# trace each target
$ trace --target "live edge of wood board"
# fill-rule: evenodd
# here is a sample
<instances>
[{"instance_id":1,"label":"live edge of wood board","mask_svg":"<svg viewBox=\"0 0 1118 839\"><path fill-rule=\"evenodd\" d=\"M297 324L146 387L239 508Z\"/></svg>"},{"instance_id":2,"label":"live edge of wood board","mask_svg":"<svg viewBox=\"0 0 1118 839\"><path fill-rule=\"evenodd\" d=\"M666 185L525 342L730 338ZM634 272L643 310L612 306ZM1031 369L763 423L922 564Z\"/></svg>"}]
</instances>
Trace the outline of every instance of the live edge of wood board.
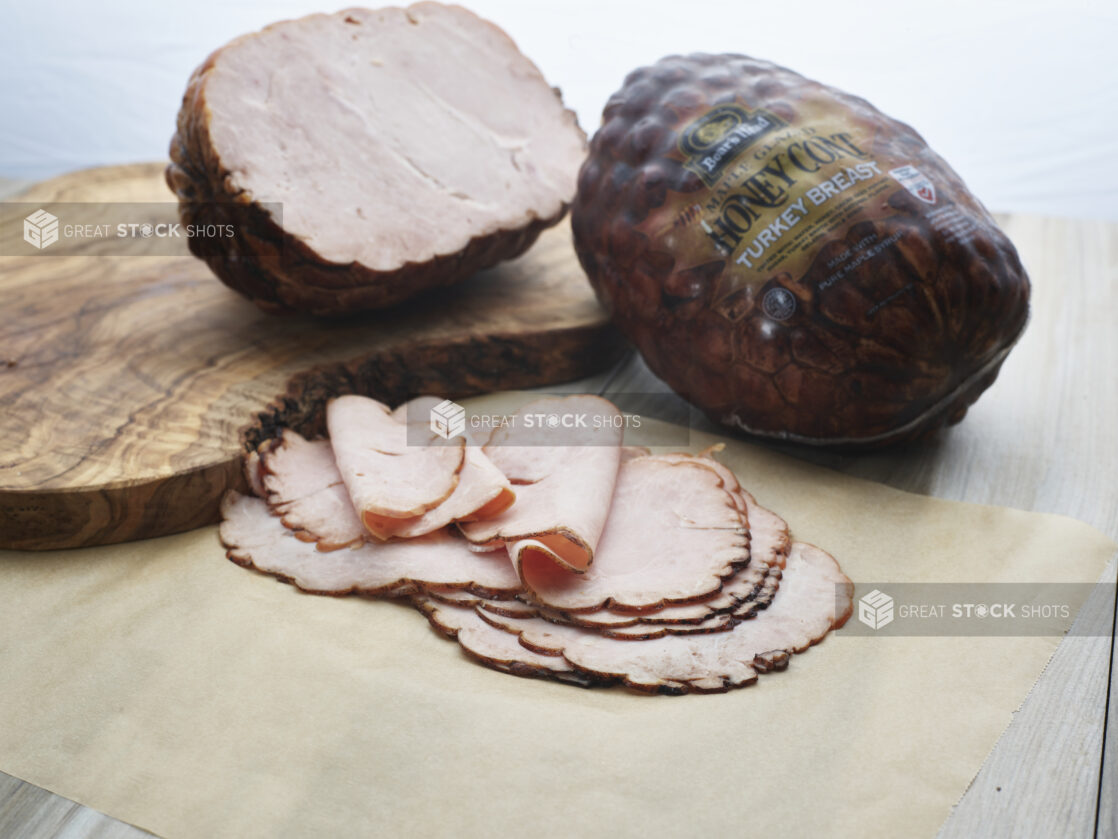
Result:
<instances>
[{"instance_id":1,"label":"live edge of wood board","mask_svg":"<svg viewBox=\"0 0 1118 839\"><path fill-rule=\"evenodd\" d=\"M624 348L578 266L566 222L550 230L521 258L484 272L458 286L384 312L331 321L308 317L267 315L220 283L181 243L175 255L103 255L95 241L75 255L0 256L0 440L0 548L39 550L108 544L180 532L217 521L219 500L228 487L244 487L240 461L244 450L283 425L314 433L327 397L355 391L393 403L419 393L465 396L494 390L541 386L587 376L616 362ZM2 236L19 237L27 204L124 202L148 204L144 221L176 221L174 199L163 183L161 162L90 169L43 182L10 199L0 215ZM18 253L19 241L8 241L2 253Z\"/></svg>"}]
</instances>

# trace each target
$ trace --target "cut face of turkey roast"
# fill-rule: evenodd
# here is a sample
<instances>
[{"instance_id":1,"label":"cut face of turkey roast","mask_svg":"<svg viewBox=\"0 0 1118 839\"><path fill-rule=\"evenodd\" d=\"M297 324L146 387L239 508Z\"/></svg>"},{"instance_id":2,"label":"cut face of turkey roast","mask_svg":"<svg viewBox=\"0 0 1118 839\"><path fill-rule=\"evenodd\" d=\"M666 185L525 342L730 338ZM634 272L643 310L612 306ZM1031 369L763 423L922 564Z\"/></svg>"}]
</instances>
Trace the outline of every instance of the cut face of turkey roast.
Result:
<instances>
[{"instance_id":1,"label":"cut face of turkey roast","mask_svg":"<svg viewBox=\"0 0 1118 839\"><path fill-rule=\"evenodd\" d=\"M167 174L185 226L234 225L235 236L192 235L188 244L222 281L267 310L336 315L393 305L428 289L449 285L528 249L542 230L561 220L574 193L577 170L585 153L585 137L575 117L533 64L499 28L460 7L421 2L408 8L352 9L277 23L218 48L193 74L182 101Z\"/></svg>"}]
</instances>

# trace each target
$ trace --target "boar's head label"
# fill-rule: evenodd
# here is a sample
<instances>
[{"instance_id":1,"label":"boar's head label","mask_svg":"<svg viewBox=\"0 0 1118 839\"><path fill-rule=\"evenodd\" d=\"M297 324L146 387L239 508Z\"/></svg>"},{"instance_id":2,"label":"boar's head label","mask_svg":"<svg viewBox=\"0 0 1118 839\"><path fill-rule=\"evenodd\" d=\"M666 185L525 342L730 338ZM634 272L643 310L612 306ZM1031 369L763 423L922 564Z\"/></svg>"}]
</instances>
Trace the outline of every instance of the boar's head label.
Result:
<instances>
[{"instance_id":1,"label":"boar's head label","mask_svg":"<svg viewBox=\"0 0 1118 839\"><path fill-rule=\"evenodd\" d=\"M778 117L762 110L751 112L737 105L725 105L713 109L686 128L680 138L680 150L685 156L685 166L698 175L708 187L715 184L726 167L751 146L761 137L786 124Z\"/></svg>"}]
</instances>

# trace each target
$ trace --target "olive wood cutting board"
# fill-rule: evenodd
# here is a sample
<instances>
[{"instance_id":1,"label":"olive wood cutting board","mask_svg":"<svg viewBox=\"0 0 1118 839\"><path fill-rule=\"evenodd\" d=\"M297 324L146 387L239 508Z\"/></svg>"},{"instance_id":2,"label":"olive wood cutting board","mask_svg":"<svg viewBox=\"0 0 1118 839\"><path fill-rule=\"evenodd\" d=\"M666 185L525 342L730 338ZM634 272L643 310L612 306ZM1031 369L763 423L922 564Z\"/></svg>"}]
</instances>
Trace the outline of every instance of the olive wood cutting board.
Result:
<instances>
[{"instance_id":1,"label":"olive wood cutting board","mask_svg":"<svg viewBox=\"0 0 1118 839\"><path fill-rule=\"evenodd\" d=\"M394 403L421 392L460 397L493 390L541 386L590 375L615 362L624 349L579 268L566 223L544 233L528 254L457 285L388 311L336 320L266 315L223 285L180 244L159 243L165 255L104 255L105 242L90 241L73 255L0 256L0 548L49 549L120 542L178 532L217 521L219 499L228 487L242 486L241 453L281 424L307 429L319 422L326 397L347 392L363 393ZM153 220L174 221L173 197L163 182L163 164L150 163L90 169L35 185L0 208L0 236L20 238L27 202L149 202ZM18 244L7 241L3 253L18 253Z\"/></svg>"}]
</instances>

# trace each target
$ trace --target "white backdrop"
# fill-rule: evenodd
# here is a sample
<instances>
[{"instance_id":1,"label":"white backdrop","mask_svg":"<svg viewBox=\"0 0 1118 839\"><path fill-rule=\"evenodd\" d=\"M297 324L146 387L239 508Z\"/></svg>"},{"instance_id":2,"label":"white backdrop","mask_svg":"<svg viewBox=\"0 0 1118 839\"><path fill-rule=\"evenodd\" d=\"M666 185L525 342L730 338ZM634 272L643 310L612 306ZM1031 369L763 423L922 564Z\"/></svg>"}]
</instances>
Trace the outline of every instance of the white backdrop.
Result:
<instances>
[{"instance_id":1,"label":"white backdrop","mask_svg":"<svg viewBox=\"0 0 1118 839\"><path fill-rule=\"evenodd\" d=\"M990 209L1118 219L1118 0L920 0L763 0L644 2L605 0L464 0L466 5L503 26L565 96L588 132L596 128L603 103L629 70L669 53L734 51L769 59L867 98L884 111L913 125L959 172ZM190 72L211 50L235 36L275 20L336 7L311 0L105 0L63 3L56 0L0 0L0 176L37 179L84 166L164 158L181 94Z\"/></svg>"}]
</instances>

